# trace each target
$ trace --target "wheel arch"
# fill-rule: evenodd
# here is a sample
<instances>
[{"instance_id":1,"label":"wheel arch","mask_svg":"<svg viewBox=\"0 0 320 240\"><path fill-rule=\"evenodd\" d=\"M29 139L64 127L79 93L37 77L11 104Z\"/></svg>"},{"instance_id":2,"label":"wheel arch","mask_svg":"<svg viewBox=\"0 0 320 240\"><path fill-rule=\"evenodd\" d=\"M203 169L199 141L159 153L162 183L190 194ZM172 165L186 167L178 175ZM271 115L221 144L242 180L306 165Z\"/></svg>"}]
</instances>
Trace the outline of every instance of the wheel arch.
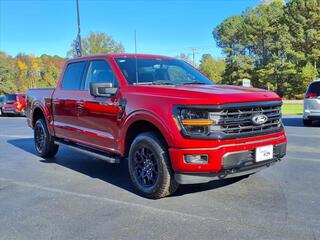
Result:
<instances>
[{"instance_id":1,"label":"wheel arch","mask_svg":"<svg viewBox=\"0 0 320 240\"><path fill-rule=\"evenodd\" d=\"M124 130L121 138L122 142L121 147L121 151L125 157L126 155L127 157L132 142L136 136L144 132L154 132L158 134L161 140L165 145L167 147L171 146L172 142L172 137L169 130L167 128L161 121L158 117L153 115L152 113L146 112L140 112L136 113L128 119L124 127Z\"/></svg>"}]
</instances>

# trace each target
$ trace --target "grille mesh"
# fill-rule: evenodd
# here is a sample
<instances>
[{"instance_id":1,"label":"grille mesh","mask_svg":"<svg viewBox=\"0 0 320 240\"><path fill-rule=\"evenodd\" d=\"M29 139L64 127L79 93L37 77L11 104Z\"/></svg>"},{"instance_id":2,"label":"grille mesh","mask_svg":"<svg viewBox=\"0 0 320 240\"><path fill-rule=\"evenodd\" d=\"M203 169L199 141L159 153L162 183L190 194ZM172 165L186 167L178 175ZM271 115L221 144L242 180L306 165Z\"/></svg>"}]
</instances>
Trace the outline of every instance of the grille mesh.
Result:
<instances>
[{"instance_id":1,"label":"grille mesh","mask_svg":"<svg viewBox=\"0 0 320 240\"><path fill-rule=\"evenodd\" d=\"M281 105L277 106L253 106L243 107L235 109L223 109L219 112L212 113L218 120L218 124L214 126L214 131L218 130L219 131L227 135L241 134L250 133L262 133L266 131L279 129L282 127L281 118ZM253 117L259 114L263 114L267 116L268 120L263 124L259 125L255 125L252 120Z\"/></svg>"}]
</instances>

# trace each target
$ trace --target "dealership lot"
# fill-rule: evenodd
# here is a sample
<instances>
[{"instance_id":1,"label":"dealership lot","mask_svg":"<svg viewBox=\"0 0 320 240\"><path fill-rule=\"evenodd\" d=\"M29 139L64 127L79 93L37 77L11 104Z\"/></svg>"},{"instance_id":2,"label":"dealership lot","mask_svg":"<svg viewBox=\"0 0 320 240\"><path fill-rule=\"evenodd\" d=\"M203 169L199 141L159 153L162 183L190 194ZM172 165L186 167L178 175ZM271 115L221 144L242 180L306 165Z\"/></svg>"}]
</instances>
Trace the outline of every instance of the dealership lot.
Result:
<instances>
[{"instance_id":1,"label":"dealership lot","mask_svg":"<svg viewBox=\"0 0 320 240\"><path fill-rule=\"evenodd\" d=\"M291 116L284 119L289 140L287 157L281 162L255 175L239 180L227 180L200 185L182 186L174 196L158 200L149 200L136 195L129 179L125 162L115 165L109 164L65 148L61 148L55 159L45 160L35 155L31 129L27 128L25 118L0 118L0 239L196 239L320 239L320 124L310 127L302 127L301 116Z\"/></svg>"}]
</instances>

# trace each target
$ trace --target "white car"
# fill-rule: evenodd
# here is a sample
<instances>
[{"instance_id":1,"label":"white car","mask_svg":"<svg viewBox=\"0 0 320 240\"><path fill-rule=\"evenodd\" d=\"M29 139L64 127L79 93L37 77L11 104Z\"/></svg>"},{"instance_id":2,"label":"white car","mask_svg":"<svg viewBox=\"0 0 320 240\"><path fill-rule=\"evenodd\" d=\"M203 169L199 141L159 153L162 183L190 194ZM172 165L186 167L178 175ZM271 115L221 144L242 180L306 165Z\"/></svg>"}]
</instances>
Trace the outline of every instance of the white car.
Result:
<instances>
[{"instance_id":1,"label":"white car","mask_svg":"<svg viewBox=\"0 0 320 240\"><path fill-rule=\"evenodd\" d=\"M304 101L304 105L303 124L306 125L312 125L314 119L315 120L320 120L320 79L313 81L308 88L308 89L305 95Z\"/></svg>"}]
</instances>

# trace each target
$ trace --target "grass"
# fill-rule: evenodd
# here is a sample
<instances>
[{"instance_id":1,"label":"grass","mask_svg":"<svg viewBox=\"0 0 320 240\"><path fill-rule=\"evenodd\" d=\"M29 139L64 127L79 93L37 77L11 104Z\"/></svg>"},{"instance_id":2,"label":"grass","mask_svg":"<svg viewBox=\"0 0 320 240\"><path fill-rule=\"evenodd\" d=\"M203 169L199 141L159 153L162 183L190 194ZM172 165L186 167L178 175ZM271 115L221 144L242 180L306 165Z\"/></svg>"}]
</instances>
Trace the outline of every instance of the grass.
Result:
<instances>
[{"instance_id":1,"label":"grass","mask_svg":"<svg viewBox=\"0 0 320 240\"><path fill-rule=\"evenodd\" d=\"M283 115L287 115L302 114L303 112L303 104L295 103L284 103L282 107L282 113Z\"/></svg>"}]
</instances>

